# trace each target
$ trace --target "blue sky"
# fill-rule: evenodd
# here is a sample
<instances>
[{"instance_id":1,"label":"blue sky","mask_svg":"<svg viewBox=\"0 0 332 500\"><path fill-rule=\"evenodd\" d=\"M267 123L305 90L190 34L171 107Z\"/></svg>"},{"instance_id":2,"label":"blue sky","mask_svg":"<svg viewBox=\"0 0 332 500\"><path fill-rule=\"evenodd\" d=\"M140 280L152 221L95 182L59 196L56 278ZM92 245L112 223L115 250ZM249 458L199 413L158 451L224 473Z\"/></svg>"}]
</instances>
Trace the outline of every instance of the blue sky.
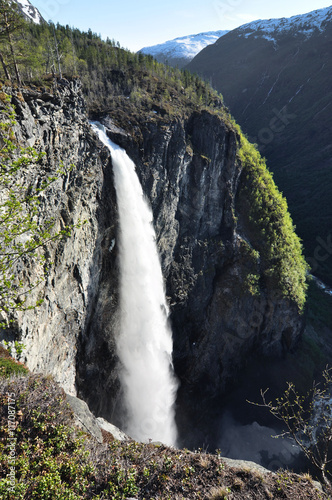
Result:
<instances>
[{"instance_id":1,"label":"blue sky","mask_svg":"<svg viewBox=\"0 0 332 500\"><path fill-rule=\"evenodd\" d=\"M76 0L30 0L32 4L38 8L45 19L76 27L85 31L89 29L103 36L119 41L122 46L134 51L138 50L144 46L154 45L176 37L208 31L231 29L253 20L286 17L311 11L332 5L327 1L299 0L183 0Z\"/></svg>"}]
</instances>

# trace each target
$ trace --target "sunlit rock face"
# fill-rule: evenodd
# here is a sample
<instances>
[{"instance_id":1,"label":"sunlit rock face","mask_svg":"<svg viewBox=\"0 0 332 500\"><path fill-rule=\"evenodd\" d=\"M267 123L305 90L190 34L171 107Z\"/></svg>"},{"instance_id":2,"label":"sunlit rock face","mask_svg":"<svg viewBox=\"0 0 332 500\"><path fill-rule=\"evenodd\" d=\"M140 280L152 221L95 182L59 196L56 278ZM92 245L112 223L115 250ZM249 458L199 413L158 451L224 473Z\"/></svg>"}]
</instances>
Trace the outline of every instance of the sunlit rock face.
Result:
<instances>
[{"instance_id":1,"label":"sunlit rock face","mask_svg":"<svg viewBox=\"0 0 332 500\"><path fill-rule=\"evenodd\" d=\"M20 338L26 346L24 355L31 370L52 373L68 393L75 394L76 367L78 346L84 337L96 294L102 290L101 279L103 251L109 255L108 248L113 236L110 212L115 213L114 197L110 194L103 201L108 220L105 226L99 206L101 202L105 177L102 161L95 137L88 122L85 105L77 82L64 82L53 91L23 89L19 92L3 89L13 95L12 101L16 109L16 123L14 130L18 141L24 146L30 146L46 153L42 162L35 167L22 172L27 187L57 173L60 167L68 172L52 184L40 197L40 221L56 218L55 230L61 230L68 224L76 225L81 221L88 222L73 230L71 237L50 243L45 254L49 268L45 283L36 288L28 298L28 305L34 304L37 299L43 299L43 304L35 309L17 315L17 329ZM28 284L34 283L41 276L42 268L32 262L25 268L18 269Z\"/></svg>"}]
</instances>

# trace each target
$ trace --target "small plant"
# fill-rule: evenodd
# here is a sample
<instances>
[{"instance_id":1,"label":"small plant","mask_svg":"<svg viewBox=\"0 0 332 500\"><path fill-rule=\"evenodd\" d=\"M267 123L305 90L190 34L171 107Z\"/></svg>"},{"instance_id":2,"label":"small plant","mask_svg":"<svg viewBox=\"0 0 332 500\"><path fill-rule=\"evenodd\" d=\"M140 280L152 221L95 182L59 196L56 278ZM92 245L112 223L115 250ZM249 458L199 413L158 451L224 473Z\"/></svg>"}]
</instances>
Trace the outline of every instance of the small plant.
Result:
<instances>
[{"instance_id":1,"label":"small plant","mask_svg":"<svg viewBox=\"0 0 332 500\"><path fill-rule=\"evenodd\" d=\"M189 477L190 476L194 474L195 472L195 468L191 466L186 465L183 469L183 470L185 474L185 476Z\"/></svg>"},{"instance_id":2,"label":"small plant","mask_svg":"<svg viewBox=\"0 0 332 500\"><path fill-rule=\"evenodd\" d=\"M164 459L164 465L163 463L164 468L166 471L170 471L173 467L174 464L172 458L167 456Z\"/></svg>"},{"instance_id":3,"label":"small plant","mask_svg":"<svg viewBox=\"0 0 332 500\"><path fill-rule=\"evenodd\" d=\"M112 477L109 483L108 492L112 495L111 499L122 499L132 497L136 495L140 491L136 484L137 476L137 472L135 468L131 468L127 471L121 467L115 466L112 472Z\"/></svg>"},{"instance_id":4,"label":"small plant","mask_svg":"<svg viewBox=\"0 0 332 500\"><path fill-rule=\"evenodd\" d=\"M146 467L144 467L143 472L143 476L148 479L150 476L150 470Z\"/></svg>"},{"instance_id":5,"label":"small plant","mask_svg":"<svg viewBox=\"0 0 332 500\"><path fill-rule=\"evenodd\" d=\"M220 486L222 487L213 487L210 492L209 496L209 500L227 500L228 496L231 492L230 488L228 487Z\"/></svg>"},{"instance_id":6,"label":"small plant","mask_svg":"<svg viewBox=\"0 0 332 500\"><path fill-rule=\"evenodd\" d=\"M312 476L311 475L309 472L305 472L307 473L302 474L302 478L307 481L312 482L313 480Z\"/></svg>"},{"instance_id":7,"label":"small plant","mask_svg":"<svg viewBox=\"0 0 332 500\"><path fill-rule=\"evenodd\" d=\"M252 273L248 273L245 278L243 283L244 289L248 291L252 296L258 296L260 295L259 286L259 279L260 279L259 275L257 275Z\"/></svg>"},{"instance_id":8,"label":"small plant","mask_svg":"<svg viewBox=\"0 0 332 500\"><path fill-rule=\"evenodd\" d=\"M201 467L205 469L209 467L210 463L210 461L208 456L204 454L201 454L199 459L199 463Z\"/></svg>"},{"instance_id":9,"label":"small plant","mask_svg":"<svg viewBox=\"0 0 332 500\"><path fill-rule=\"evenodd\" d=\"M152 470L157 470L158 468L158 463L153 459L149 462L149 466L150 466Z\"/></svg>"},{"instance_id":10,"label":"small plant","mask_svg":"<svg viewBox=\"0 0 332 500\"><path fill-rule=\"evenodd\" d=\"M26 345L22 343L24 342L15 341L14 344L16 353L18 357L20 357L23 351L26 347Z\"/></svg>"},{"instance_id":11,"label":"small plant","mask_svg":"<svg viewBox=\"0 0 332 500\"><path fill-rule=\"evenodd\" d=\"M10 342L3 340L3 343L10 355L10 356L15 357L20 357L23 351L26 347L24 343L23 345L23 342L17 341L14 342L14 347Z\"/></svg>"}]
</instances>

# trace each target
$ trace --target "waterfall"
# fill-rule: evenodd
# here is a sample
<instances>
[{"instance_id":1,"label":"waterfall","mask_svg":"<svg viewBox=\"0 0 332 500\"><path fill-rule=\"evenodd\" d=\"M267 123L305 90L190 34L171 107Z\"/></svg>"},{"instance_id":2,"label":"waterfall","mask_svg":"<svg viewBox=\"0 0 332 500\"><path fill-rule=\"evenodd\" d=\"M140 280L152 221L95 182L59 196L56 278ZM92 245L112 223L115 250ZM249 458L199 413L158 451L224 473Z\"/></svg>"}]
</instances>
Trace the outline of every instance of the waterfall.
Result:
<instances>
[{"instance_id":1,"label":"waterfall","mask_svg":"<svg viewBox=\"0 0 332 500\"><path fill-rule=\"evenodd\" d=\"M104 127L98 123L91 124L101 140L109 149L111 153L119 216L119 231L118 240L120 271L120 329L117 341L117 353L122 365L120 378L124 391L127 416L124 424L125 430L131 437L140 441L157 440L169 445L174 445L176 441L176 427L174 417L174 408L177 386L172 364L172 333L167 319L168 311L165 295L161 268L156 243L152 212L144 195L133 163L124 151L107 137Z\"/></svg>"}]
</instances>

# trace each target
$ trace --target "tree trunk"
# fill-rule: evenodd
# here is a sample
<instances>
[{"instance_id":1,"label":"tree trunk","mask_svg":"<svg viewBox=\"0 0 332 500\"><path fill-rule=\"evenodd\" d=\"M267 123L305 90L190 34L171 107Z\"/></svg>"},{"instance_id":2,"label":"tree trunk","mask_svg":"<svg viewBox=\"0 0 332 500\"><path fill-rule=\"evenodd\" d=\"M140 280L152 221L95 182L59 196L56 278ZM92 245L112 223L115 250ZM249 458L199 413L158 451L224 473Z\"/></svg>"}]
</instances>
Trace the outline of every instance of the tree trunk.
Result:
<instances>
[{"instance_id":1,"label":"tree trunk","mask_svg":"<svg viewBox=\"0 0 332 500\"><path fill-rule=\"evenodd\" d=\"M329 488L331 487L331 483L326 474L325 467L324 465L324 468L321 469L322 476L324 484Z\"/></svg>"},{"instance_id":2,"label":"tree trunk","mask_svg":"<svg viewBox=\"0 0 332 500\"><path fill-rule=\"evenodd\" d=\"M5 75L6 79L10 80L11 82L11 78L10 75L8 71L7 65L6 65L2 54L0 50L0 59Z\"/></svg>"},{"instance_id":3,"label":"tree trunk","mask_svg":"<svg viewBox=\"0 0 332 500\"><path fill-rule=\"evenodd\" d=\"M14 49L12 41L9 30L7 33L8 37L8 39L12 56L17 82L19 86L22 84L21 79L18 67L16 60Z\"/></svg>"},{"instance_id":4,"label":"tree trunk","mask_svg":"<svg viewBox=\"0 0 332 500\"><path fill-rule=\"evenodd\" d=\"M60 58L58 50L58 44L57 42L55 28L53 24L53 28L55 44L57 58L59 73L59 78L62 79L62 74L60 62Z\"/></svg>"}]
</instances>

